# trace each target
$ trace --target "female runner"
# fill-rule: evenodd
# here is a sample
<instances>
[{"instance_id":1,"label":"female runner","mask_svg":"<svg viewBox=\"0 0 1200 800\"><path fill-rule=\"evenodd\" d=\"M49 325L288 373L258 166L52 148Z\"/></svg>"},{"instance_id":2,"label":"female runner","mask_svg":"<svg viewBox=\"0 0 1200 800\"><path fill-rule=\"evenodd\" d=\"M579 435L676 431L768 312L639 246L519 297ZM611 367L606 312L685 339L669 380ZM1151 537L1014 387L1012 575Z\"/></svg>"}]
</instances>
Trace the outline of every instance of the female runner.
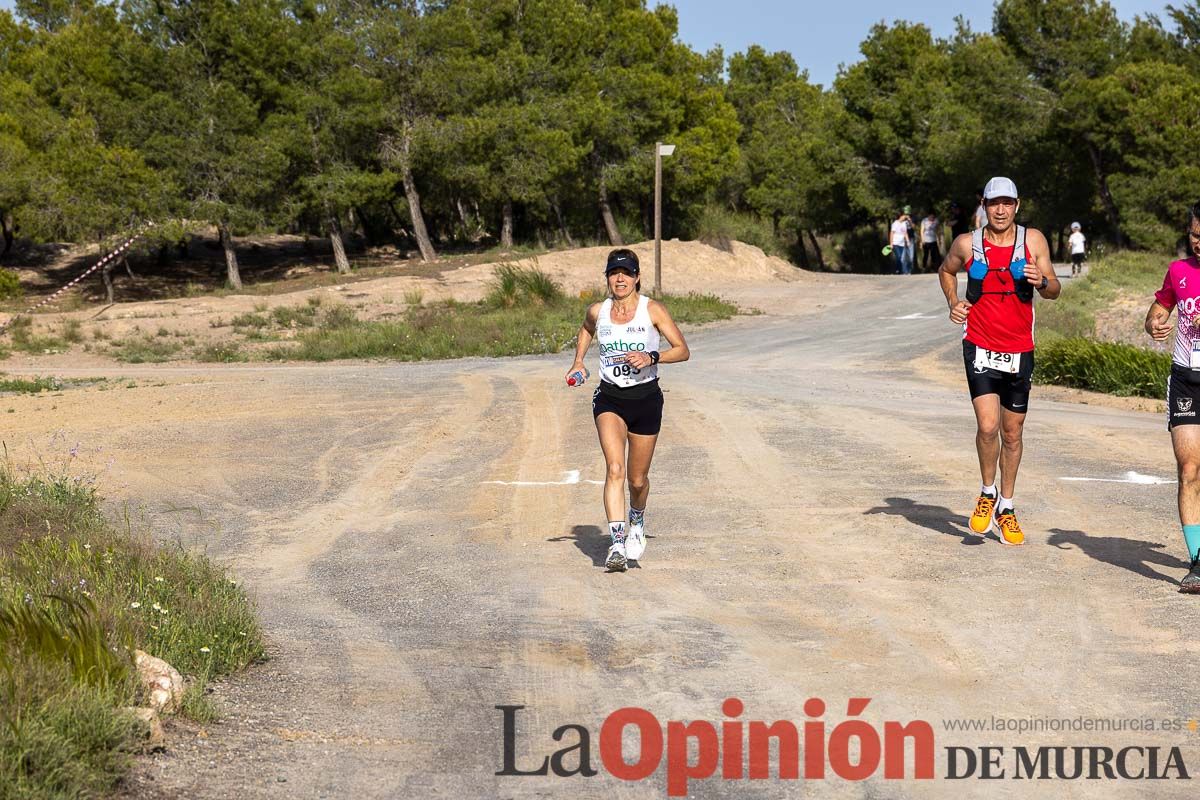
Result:
<instances>
[{"instance_id":1,"label":"female runner","mask_svg":"<svg viewBox=\"0 0 1200 800\"><path fill-rule=\"evenodd\" d=\"M600 380L593 397L593 414L607 468L603 497L612 542L605 562L609 571L625 571L629 560L640 560L645 548L645 513L649 489L648 474L660 428L664 401L658 380L658 365L687 361L690 355L686 341L663 304L640 294L640 269L637 255L629 249L617 249L609 253L605 273L610 297L589 307L578 337L575 358L566 378L586 373L583 359L594 337L599 342ZM629 512L626 520L624 482L629 485ZM660 338L665 338L671 347L660 351Z\"/></svg>"}]
</instances>

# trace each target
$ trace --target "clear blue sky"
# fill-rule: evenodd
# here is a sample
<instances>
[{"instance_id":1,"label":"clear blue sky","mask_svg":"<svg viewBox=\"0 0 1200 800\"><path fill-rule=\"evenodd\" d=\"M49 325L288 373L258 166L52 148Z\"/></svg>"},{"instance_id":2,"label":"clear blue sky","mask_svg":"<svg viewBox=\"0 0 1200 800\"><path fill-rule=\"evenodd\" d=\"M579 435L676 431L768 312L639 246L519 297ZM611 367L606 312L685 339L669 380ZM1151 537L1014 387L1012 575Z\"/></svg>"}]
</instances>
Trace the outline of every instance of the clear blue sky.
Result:
<instances>
[{"instance_id":1,"label":"clear blue sky","mask_svg":"<svg viewBox=\"0 0 1200 800\"><path fill-rule=\"evenodd\" d=\"M770 51L787 50L810 75L811 80L828 86L836 75L839 64L849 64L860 59L858 48L873 23L900 18L928 25L936 36L949 36L954 30L954 16L961 14L978 30L991 30L993 0L924 0L920 3L904 4L889 0L838 0L831 2L811 0L672 0L680 19L680 38L697 50L705 51L717 45L722 46L727 55L744 50L752 44L758 44ZM1135 15L1153 13L1165 18L1164 9L1170 0L1111 0L1124 20L1132 20ZM0 8L13 8L13 0L0 0ZM647 0L652 7L659 0Z\"/></svg>"},{"instance_id":2,"label":"clear blue sky","mask_svg":"<svg viewBox=\"0 0 1200 800\"><path fill-rule=\"evenodd\" d=\"M792 54L801 68L808 70L811 80L828 86L836 75L839 64L850 64L860 59L859 46L875 22L902 19L927 25L936 36L950 36L954 30L954 17L961 14L978 31L990 31L994 2L990 0L924 0L914 3L899 3L894 0L839 0L821 2L815 0L664 0L679 11L680 39L702 52L720 44L727 56L757 43L769 51L786 50ZM1165 7L1173 0L1110 0L1122 18L1130 22L1135 15L1154 13L1166 22ZM1174 5L1183 6L1182 0L1174 0Z\"/></svg>"}]
</instances>

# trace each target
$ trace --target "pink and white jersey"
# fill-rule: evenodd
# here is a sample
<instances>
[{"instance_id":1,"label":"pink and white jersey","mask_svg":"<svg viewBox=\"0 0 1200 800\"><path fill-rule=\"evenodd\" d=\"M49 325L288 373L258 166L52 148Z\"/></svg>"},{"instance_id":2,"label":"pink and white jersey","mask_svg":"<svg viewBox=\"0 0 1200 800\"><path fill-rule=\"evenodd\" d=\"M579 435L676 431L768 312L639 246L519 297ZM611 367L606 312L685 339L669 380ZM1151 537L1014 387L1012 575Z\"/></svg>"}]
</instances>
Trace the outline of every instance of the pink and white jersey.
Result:
<instances>
[{"instance_id":1,"label":"pink and white jersey","mask_svg":"<svg viewBox=\"0 0 1200 800\"><path fill-rule=\"evenodd\" d=\"M1170 264L1161 289L1155 293L1156 301L1169 310L1175 307L1177 314L1177 331L1173 356L1173 363L1190 368L1193 346L1200 347L1200 262L1193 256L1186 259L1174 261Z\"/></svg>"}]
</instances>

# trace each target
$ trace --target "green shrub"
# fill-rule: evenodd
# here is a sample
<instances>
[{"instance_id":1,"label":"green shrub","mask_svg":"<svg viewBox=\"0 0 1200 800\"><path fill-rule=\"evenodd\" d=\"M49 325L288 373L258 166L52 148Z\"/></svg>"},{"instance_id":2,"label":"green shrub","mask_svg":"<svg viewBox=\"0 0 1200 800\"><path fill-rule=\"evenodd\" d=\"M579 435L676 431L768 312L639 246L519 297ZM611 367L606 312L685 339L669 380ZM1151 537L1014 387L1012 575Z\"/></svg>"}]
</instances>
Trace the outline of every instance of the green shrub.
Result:
<instances>
[{"instance_id":1,"label":"green shrub","mask_svg":"<svg viewBox=\"0 0 1200 800\"><path fill-rule=\"evenodd\" d=\"M0 299L19 298L23 296L23 290L20 285L18 276L16 272L5 268L0 268Z\"/></svg>"},{"instance_id":2,"label":"green shrub","mask_svg":"<svg viewBox=\"0 0 1200 800\"><path fill-rule=\"evenodd\" d=\"M643 227L642 215L635 213L626 213L618 212L613 215L618 231L624 242L631 243L641 241L652 237L653 229L647 230Z\"/></svg>"},{"instance_id":3,"label":"green shrub","mask_svg":"<svg viewBox=\"0 0 1200 800\"><path fill-rule=\"evenodd\" d=\"M36 376L28 379L0 377L0 392L9 392L35 394L45 391L57 391L63 388L63 384L58 378Z\"/></svg>"},{"instance_id":4,"label":"green shrub","mask_svg":"<svg viewBox=\"0 0 1200 800\"><path fill-rule=\"evenodd\" d=\"M70 319L64 323L62 331L62 337L64 341L75 344L80 343L84 340L81 321L76 319Z\"/></svg>"},{"instance_id":5,"label":"green shrub","mask_svg":"<svg viewBox=\"0 0 1200 800\"><path fill-rule=\"evenodd\" d=\"M241 351L239 345L235 342L219 342L204 346L197 351L195 355L197 361L212 363L227 363L242 362L248 360L246 354Z\"/></svg>"},{"instance_id":6,"label":"green shrub","mask_svg":"<svg viewBox=\"0 0 1200 800\"><path fill-rule=\"evenodd\" d=\"M553 279L536 267L524 269L513 264L505 263L496 267L485 302L491 308L511 308L519 303L546 305L558 303L565 299L560 287Z\"/></svg>"},{"instance_id":7,"label":"green shrub","mask_svg":"<svg viewBox=\"0 0 1200 800\"><path fill-rule=\"evenodd\" d=\"M487 303L493 307L510 308L516 304L519 291L519 269L513 264L502 264L494 270L494 274L487 297Z\"/></svg>"},{"instance_id":8,"label":"green shrub","mask_svg":"<svg viewBox=\"0 0 1200 800\"><path fill-rule=\"evenodd\" d=\"M128 642L117 642L111 648L107 631L99 622L95 604L89 596L71 596L63 594L48 594L43 597L44 603L37 603L30 594L27 599L6 599L0 602L0 653L20 652L37 657L50 664L59 663L67 665L75 683L108 689L119 687L128 680L131 674Z\"/></svg>"},{"instance_id":9,"label":"green shrub","mask_svg":"<svg viewBox=\"0 0 1200 800\"><path fill-rule=\"evenodd\" d=\"M132 363L149 363L166 361L177 355L182 348L180 343L172 341L161 341L144 335L139 337L131 337L114 343L112 354L117 360Z\"/></svg>"},{"instance_id":10,"label":"green shrub","mask_svg":"<svg viewBox=\"0 0 1200 800\"><path fill-rule=\"evenodd\" d=\"M142 722L115 710L132 699L130 691L95 687L74 682L66 665L52 663L9 647L0 656L0 787L0 798L16 800L59 800L103 796L113 789L130 765Z\"/></svg>"},{"instance_id":11,"label":"green shrub","mask_svg":"<svg viewBox=\"0 0 1200 800\"><path fill-rule=\"evenodd\" d=\"M243 591L209 560L176 546L159 546L125 526L117 529L103 517L96 492L88 480L62 475L36 476L20 480L0 470L0 798L70 798L99 796L112 789L127 767L141 724L119 709L140 702L132 667L132 648L139 648L165 659L193 681L192 698L185 702L183 714L209 720L214 711L201 695L210 676L226 674L263 657L262 636L251 605Z\"/></svg>"},{"instance_id":12,"label":"green shrub","mask_svg":"<svg viewBox=\"0 0 1200 800\"><path fill-rule=\"evenodd\" d=\"M666 295L661 299L677 324L701 324L730 318L738 313L738 307L713 295L707 294L690 293L686 295Z\"/></svg>"},{"instance_id":13,"label":"green shrub","mask_svg":"<svg viewBox=\"0 0 1200 800\"><path fill-rule=\"evenodd\" d=\"M1163 398L1171 366L1171 355L1126 344L1103 342L1074 337L1053 340L1038 347L1035 363L1035 378L1041 381L1119 395Z\"/></svg>"},{"instance_id":14,"label":"green shrub","mask_svg":"<svg viewBox=\"0 0 1200 800\"><path fill-rule=\"evenodd\" d=\"M308 304L301 306L278 306L272 310L272 318L276 324L282 327L308 327L314 324L320 301L318 297L310 297ZM312 303L315 298L318 303Z\"/></svg>"},{"instance_id":15,"label":"green shrub","mask_svg":"<svg viewBox=\"0 0 1200 800\"><path fill-rule=\"evenodd\" d=\"M544 304L551 304L560 301L563 297L561 289L557 282L536 267L519 272L519 277L521 292L528 299L534 302Z\"/></svg>"},{"instance_id":16,"label":"green shrub","mask_svg":"<svg viewBox=\"0 0 1200 800\"><path fill-rule=\"evenodd\" d=\"M329 307L321 317L320 328L328 330L336 330L347 329L359 324L358 318L352 307L342 304Z\"/></svg>"},{"instance_id":17,"label":"green shrub","mask_svg":"<svg viewBox=\"0 0 1200 800\"><path fill-rule=\"evenodd\" d=\"M709 204L703 208L696 221L695 235L697 239L718 248L729 250L733 240L756 246L769 255L785 257L787 248L775 235L770 221L761 219L758 215L730 211L722 206Z\"/></svg>"},{"instance_id":18,"label":"green shrub","mask_svg":"<svg viewBox=\"0 0 1200 800\"><path fill-rule=\"evenodd\" d=\"M21 316L13 319L8 328L13 348L19 351L37 354L51 352L57 352L67 349L67 343L62 339L52 336L40 336L33 333L33 319L28 316Z\"/></svg>"},{"instance_id":19,"label":"green shrub","mask_svg":"<svg viewBox=\"0 0 1200 800\"><path fill-rule=\"evenodd\" d=\"M233 318L229 323L236 328L262 328L270 325L270 319L258 313L244 313Z\"/></svg>"}]
</instances>

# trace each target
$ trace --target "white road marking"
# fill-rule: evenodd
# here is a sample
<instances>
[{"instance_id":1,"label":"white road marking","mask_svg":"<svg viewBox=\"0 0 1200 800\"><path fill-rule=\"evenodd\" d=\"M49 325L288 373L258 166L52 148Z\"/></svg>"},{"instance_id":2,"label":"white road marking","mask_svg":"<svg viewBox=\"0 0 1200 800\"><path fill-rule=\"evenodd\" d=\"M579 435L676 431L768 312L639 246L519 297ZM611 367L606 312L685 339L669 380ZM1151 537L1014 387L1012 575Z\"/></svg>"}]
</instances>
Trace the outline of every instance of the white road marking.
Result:
<instances>
[{"instance_id":1,"label":"white road marking","mask_svg":"<svg viewBox=\"0 0 1200 800\"><path fill-rule=\"evenodd\" d=\"M1107 478L1075 477L1064 477L1060 480L1083 482L1108 482L1127 483L1145 485L1159 485L1174 484L1178 482L1173 479L1167 479L1149 475L1145 475L1134 471L1127 471L1122 478L1117 479Z\"/></svg>"},{"instance_id":2,"label":"white road marking","mask_svg":"<svg viewBox=\"0 0 1200 800\"><path fill-rule=\"evenodd\" d=\"M584 484L603 485L604 481L588 480L580 480L581 470L570 470L565 473L563 481L485 481L484 484L491 484L517 486L547 486Z\"/></svg>"},{"instance_id":3,"label":"white road marking","mask_svg":"<svg viewBox=\"0 0 1200 800\"><path fill-rule=\"evenodd\" d=\"M890 317L879 317L879 319L888 320L914 320L937 319L941 317L938 315L926 315L918 312L902 316Z\"/></svg>"}]
</instances>

